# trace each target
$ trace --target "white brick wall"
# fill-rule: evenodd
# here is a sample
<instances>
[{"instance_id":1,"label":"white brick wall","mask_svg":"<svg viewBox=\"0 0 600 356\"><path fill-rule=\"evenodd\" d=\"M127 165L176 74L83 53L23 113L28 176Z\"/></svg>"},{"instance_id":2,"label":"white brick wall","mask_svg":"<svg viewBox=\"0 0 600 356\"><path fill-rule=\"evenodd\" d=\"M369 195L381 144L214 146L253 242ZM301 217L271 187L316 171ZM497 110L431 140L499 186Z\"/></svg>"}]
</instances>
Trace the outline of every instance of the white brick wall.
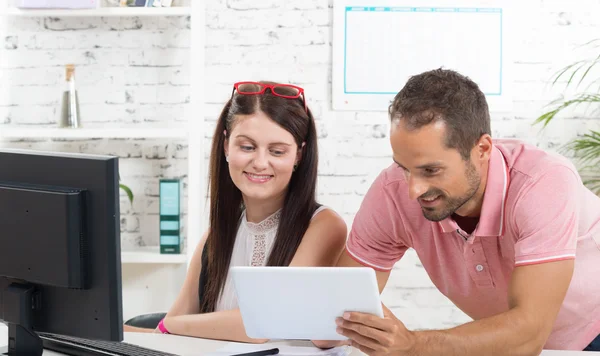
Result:
<instances>
[{"instance_id":1,"label":"white brick wall","mask_svg":"<svg viewBox=\"0 0 600 356\"><path fill-rule=\"evenodd\" d=\"M55 126L64 63L76 63L85 126L115 125L161 127L181 124L189 101L189 67L199 63L189 63L189 20L184 18L105 18L37 19L17 18L0 23L0 125ZM388 141L388 120L385 113L355 112L335 112L331 110L331 76L332 0L279 1L275 0L207 0L205 113L195 113L199 121L204 119L206 131L197 133L209 148L214 123L235 81L264 79L298 84L305 88L308 101L317 119L320 142L320 165L319 200L342 214L349 225L368 187L379 171L391 162ZM515 59L514 110L509 114L492 113L494 137L518 137L551 149L589 128L598 128L600 121L580 111L578 119L557 121L542 134L530 124L557 92L545 85L553 72L573 60L573 47L599 35L600 1L563 2L535 0L519 9L519 22L513 30ZM132 208L122 197L124 246L156 244L157 176L186 176L186 145L167 140L135 140L45 141L10 142L14 146L119 154L122 158L122 179L134 189L136 200ZM414 253L410 251L393 272L383 296L385 302L410 328L440 328L455 325L469 319L434 288Z\"/></svg>"},{"instance_id":2,"label":"white brick wall","mask_svg":"<svg viewBox=\"0 0 600 356\"><path fill-rule=\"evenodd\" d=\"M2 18L0 44L0 122L7 126L56 127L60 111L60 101L64 80L64 65L71 62L76 65L76 83L78 88L83 126L89 128L112 127L183 127L190 97L189 74L190 20L185 17L161 18L74 18ZM75 139L36 139L2 142L4 146L50 150L112 154L120 156L120 170L122 182L132 188L135 198L132 206L122 191L121 200L122 249L158 244L158 178L182 178L184 182L184 209L187 195L187 144L184 140L152 139Z\"/></svg>"}]
</instances>

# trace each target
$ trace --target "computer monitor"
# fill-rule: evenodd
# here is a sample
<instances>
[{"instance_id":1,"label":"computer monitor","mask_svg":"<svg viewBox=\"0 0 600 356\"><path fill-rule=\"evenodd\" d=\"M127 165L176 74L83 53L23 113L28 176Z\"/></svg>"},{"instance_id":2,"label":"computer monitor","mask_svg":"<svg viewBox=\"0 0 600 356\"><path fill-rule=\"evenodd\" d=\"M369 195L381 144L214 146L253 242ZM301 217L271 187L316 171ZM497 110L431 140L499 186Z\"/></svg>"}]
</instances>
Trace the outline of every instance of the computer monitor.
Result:
<instances>
[{"instance_id":1,"label":"computer monitor","mask_svg":"<svg viewBox=\"0 0 600 356\"><path fill-rule=\"evenodd\" d=\"M0 319L9 325L8 354L42 355L43 344L39 333L51 333L98 340L123 341L119 206L118 158L110 156L19 150L0 149Z\"/></svg>"}]
</instances>

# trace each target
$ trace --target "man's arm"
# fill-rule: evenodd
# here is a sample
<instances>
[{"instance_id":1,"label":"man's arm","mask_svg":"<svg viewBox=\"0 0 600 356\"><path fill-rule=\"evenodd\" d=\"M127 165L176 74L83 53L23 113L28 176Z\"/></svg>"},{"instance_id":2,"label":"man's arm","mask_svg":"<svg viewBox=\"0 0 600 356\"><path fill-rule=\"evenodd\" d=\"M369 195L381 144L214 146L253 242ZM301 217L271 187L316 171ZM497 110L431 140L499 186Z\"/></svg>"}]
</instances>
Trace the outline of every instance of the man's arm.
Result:
<instances>
[{"instance_id":1,"label":"man's arm","mask_svg":"<svg viewBox=\"0 0 600 356\"><path fill-rule=\"evenodd\" d=\"M528 356L539 355L551 332L555 320L563 301L570 283L574 267L574 260L566 260L518 267L514 269L509 289L509 311L490 317L468 323L448 330L411 332L406 329L403 324L388 311L384 319L358 313L350 313L348 320L340 321L341 333L351 338L354 346L371 355L395 353L399 352L403 355L446 355L450 356L489 355L521 355Z\"/></svg>"},{"instance_id":2,"label":"man's arm","mask_svg":"<svg viewBox=\"0 0 600 356\"><path fill-rule=\"evenodd\" d=\"M574 260L568 260L518 267L513 272L509 293L510 311L496 316L479 320L457 327L446 332L424 332L417 336L416 354L435 354L439 352L443 352L448 355L539 355L550 334L557 315L562 304L572 277L574 265ZM448 352L448 345L452 345L451 352ZM420 353L419 348L428 352Z\"/></svg>"},{"instance_id":3,"label":"man's arm","mask_svg":"<svg viewBox=\"0 0 600 356\"><path fill-rule=\"evenodd\" d=\"M352 257L349 253L347 249L344 250L338 261L337 266L340 267L364 267L366 266L358 262L354 259ZM380 294L382 292L390 276L391 270L380 270L374 269L376 273L377 280Z\"/></svg>"}]
</instances>

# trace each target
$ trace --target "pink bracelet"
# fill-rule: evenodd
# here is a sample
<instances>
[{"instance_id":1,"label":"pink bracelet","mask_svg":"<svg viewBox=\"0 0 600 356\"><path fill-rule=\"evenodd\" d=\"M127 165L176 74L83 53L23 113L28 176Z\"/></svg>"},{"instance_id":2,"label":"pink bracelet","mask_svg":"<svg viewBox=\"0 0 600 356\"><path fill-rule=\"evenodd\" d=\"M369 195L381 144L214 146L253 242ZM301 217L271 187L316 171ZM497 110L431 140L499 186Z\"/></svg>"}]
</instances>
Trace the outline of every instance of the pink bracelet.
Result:
<instances>
[{"instance_id":1,"label":"pink bracelet","mask_svg":"<svg viewBox=\"0 0 600 356\"><path fill-rule=\"evenodd\" d=\"M163 334L170 334L170 333L166 328L164 325L164 319L163 319L159 321L158 327L159 331Z\"/></svg>"}]
</instances>

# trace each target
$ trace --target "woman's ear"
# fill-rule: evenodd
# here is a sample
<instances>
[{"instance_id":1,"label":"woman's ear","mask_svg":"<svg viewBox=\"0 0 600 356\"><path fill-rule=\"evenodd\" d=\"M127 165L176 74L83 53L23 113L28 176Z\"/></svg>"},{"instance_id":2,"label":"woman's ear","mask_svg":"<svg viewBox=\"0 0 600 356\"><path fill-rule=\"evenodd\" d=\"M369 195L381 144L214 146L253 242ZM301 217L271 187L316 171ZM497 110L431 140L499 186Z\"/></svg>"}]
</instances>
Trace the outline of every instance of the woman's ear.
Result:
<instances>
[{"instance_id":1,"label":"woman's ear","mask_svg":"<svg viewBox=\"0 0 600 356\"><path fill-rule=\"evenodd\" d=\"M295 164L296 166L298 165L302 158L303 149L305 145L305 142L303 142L299 148L298 147L296 158Z\"/></svg>"},{"instance_id":2,"label":"woman's ear","mask_svg":"<svg viewBox=\"0 0 600 356\"><path fill-rule=\"evenodd\" d=\"M224 137L225 135L224 144L224 153L227 160L228 154L228 149L229 151L228 144L229 142L227 137L226 136L226 131L224 131Z\"/></svg>"}]
</instances>

